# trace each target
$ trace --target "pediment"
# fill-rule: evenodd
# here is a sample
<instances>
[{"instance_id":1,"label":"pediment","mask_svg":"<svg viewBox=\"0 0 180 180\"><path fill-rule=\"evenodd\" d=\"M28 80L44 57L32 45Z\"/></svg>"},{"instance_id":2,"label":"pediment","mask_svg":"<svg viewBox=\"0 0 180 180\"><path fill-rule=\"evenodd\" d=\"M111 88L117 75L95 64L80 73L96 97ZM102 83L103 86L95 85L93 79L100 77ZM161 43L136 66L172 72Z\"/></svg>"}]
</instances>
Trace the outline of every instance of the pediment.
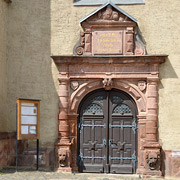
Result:
<instances>
[{"instance_id":1,"label":"pediment","mask_svg":"<svg viewBox=\"0 0 180 180\"><path fill-rule=\"evenodd\" d=\"M80 21L83 31L80 35L80 40L75 46L73 52L76 55L144 55L146 52L145 47L140 38L137 31L137 20L133 17L115 5L111 1L101 6L91 13L82 19Z\"/></svg>"},{"instance_id":2,"label":"pediment","mask_svg":"<svg viewBox=\"0 0 180 180\"><path fill-rule=\"evenodd\" d=\"M80 22L83 28L88 25L92 26L97 24L102 25L109 25L114 26L112 25L118 26L116 25L123 26L126 24L130 25L131 26L136 26L137 20L133 17L121 9L117 6L112 3L113 2L108 2L101 6L97 9L82 19L81 18Z\"/></svg>"}]
</instances>

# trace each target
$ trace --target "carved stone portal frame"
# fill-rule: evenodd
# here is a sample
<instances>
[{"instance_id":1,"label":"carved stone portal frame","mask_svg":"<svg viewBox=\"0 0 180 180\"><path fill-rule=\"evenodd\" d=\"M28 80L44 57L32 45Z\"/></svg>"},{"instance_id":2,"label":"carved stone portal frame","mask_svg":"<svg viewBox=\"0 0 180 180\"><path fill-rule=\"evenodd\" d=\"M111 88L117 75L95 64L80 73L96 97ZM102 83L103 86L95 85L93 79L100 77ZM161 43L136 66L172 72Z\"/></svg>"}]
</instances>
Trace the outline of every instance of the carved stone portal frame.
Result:
<instances>
[{"instance_id":1,"label":"carved stone portal frame","mask_svg":"<svg viewBox=\"0 0 180 180\"><path fill-rule=\"evenodd\" d=\"M94 90L102 88L109 90L114 87L127 93L135 100L138 110L138 124L139 128L138 135L138 165L137 172L146 175L156 175L160 176L161 174L160 168L161 168L160 160L161 156L161 147L158 141L158 130L157 126L158 120L158 91L159 71L158 69L159 65L165 61L166 55L162 55L150 56L147 55L143 56L51 56L59 69L59 98L60 102L59 109L59 120L58 139L55 145L56 153L56 169L66 171L77 171L76 159L77 153L77 132L78 106L85 95ZM59 163L60 161L58 152L61 148L66 152L66 166ZM151 162L155 159L155 162Z\"/></svg>"}]
</instances>

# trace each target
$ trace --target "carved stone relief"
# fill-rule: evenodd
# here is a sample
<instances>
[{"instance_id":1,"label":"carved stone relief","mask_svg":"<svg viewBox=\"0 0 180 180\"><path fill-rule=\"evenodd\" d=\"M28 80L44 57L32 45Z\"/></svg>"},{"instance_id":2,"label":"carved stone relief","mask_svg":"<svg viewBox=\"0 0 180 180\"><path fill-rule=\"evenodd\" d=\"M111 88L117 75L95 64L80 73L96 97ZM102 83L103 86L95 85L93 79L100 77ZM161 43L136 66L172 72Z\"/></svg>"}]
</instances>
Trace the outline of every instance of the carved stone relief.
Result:
<instances>
[{"instance_id":1,"label":"carved stone relief","mask_svg":"<svg viewBox=\"0 0 180 180\"><path fill-rule=\"evenodd\" d=\"M79 86L79 82L77 81L71 81L70 85L71 89L75 91L76 90L77 90Z\"/></svg>"},{"instance_id":2,"label":"carved stone relief","mask_svg":"<svg viewBox=\"0 0 180 180\"><path fill-rule=\"evenodd\" d=\"M111 90L112 88L113 82L112 78L104 78L102 82L103 84L103 88L104 86L105 90Z\"/></svg>"},{"instance_id":3,"label":"carved stone relief","mask_svg":"<svg viewBox=\"0 0 180 180\"><path fill-rule=\"evenodd\" d=\"M80 41L75 45L74 50L74 55L91 55L110 54L123 55L121 54L130 55L146 55L146 50L145 46L141 40L137 30L137 24L136 20L129 15L125 13L119 9L114 7L109 2L109 4L90 16L87 16L81 23L82 27L84 31L80 33ZM121 36L120 36L116 33L121 33ZM98 34L101 33L99 36L95 36ZM114 31L114 37L112 35ZM116 44L116 46L113 45Z\"/></svg>"},{"instance_id":4,"label":"carved stone relief","mask_svg":"<svg viewBox=\"0 0 180 180\"><path fill-rule=\"evenodd\" d=\"M140 91L144 91L146 88L146 81L139 81L138 83L138 87Z\"/></svg>"},{"instance_id":5,"label":"carved stone relief","mask_svg":"<svg viewBox=\"0 0 180 180\"><path fill-rule=\"evenodd\" d=\"M105 11L100 11L98 14L99 19L107 20L111 20L118 21L119 19L119 15L117 11L113 11L112 8L112 6L108 5Z\"/></svg>"},{"instance_id":6,"label":"carved stone relief","mask_svg":"<svg viewBox=\"0 0 180 180\"><path fill-rule=\"evenodd\" d=\"M67 163L67 154L66 149L59 149L58 152L59 158L58 156L59 162L60 167L66 167Z\"/></svg>"},{"instance_id":7,"label":"carved stone relief","mask_svg":"<svg viewBox=\"0 0 180 180\"><path fill-rule=\"evenodd\" d=\"M146 162L150 170L159 170L160 168L160 157L161 159L160 151L148 151L150 152L146 152Z\"/></svg>"}]
</instances>

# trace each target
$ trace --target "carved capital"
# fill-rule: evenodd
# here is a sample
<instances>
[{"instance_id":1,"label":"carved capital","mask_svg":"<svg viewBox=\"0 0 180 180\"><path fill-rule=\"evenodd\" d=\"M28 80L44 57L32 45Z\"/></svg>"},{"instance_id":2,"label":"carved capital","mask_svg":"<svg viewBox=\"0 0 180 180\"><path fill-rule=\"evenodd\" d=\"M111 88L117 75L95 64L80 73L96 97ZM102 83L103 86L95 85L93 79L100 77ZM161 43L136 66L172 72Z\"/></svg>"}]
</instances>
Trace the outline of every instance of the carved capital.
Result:
<instances>
[{"instance_id":1,"label":"carved capital","mask_svg":"<svg viewBox=\"0 0 180 180\"><path fill-rule=\"evenodd\" d=\"M59 84L62 85L67 85L69 83L70 79L68 78L58 78Z\"/></svg>"},{"instance_id":2,"label":"carved capital","mask_svg":"<svg viewBox=\"0 0 180 180\"><path fill-rule=\"evenodd\" d=\"M148 77L147 80L148 84L157 84L159 82L159 78L157 77Z\"/></svg>"}]
</instances>

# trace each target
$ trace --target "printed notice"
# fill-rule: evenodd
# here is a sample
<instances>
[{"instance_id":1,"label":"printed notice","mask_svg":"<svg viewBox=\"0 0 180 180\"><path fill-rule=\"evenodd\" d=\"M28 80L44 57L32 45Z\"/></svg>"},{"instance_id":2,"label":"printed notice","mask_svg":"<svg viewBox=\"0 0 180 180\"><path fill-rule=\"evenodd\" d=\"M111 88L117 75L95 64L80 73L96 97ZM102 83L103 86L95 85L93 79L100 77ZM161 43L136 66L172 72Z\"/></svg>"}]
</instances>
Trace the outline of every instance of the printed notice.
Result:
<instances>
[{"instance_id":1,"label":"printed notice","mask_svg":"<svg viewBox=\"0 0 180 180\"><path fill-rule=\"evenodd\" d=\"M21 109L21 114L24 115L37 115L37 107L30 107L22 106Z\"/></svg>"},{"instance_id":2,"label":"printed notice","mask_svg":"<svg viewBox=\"0 0 180 180\"><path fill-rule=\"evenodd\" d=\"M21 116L21 124L37 124L37 116Z\"/></svg>"},{"instance_id":3,"label":"printed notice","mask_svg":"<svg viewBox=\"0 0 180 180\"><path fill-rule=\"evenodd\" d=\"M28 134L28 126L21 126L21 134Z\"/></svg>"}]
</instances>

